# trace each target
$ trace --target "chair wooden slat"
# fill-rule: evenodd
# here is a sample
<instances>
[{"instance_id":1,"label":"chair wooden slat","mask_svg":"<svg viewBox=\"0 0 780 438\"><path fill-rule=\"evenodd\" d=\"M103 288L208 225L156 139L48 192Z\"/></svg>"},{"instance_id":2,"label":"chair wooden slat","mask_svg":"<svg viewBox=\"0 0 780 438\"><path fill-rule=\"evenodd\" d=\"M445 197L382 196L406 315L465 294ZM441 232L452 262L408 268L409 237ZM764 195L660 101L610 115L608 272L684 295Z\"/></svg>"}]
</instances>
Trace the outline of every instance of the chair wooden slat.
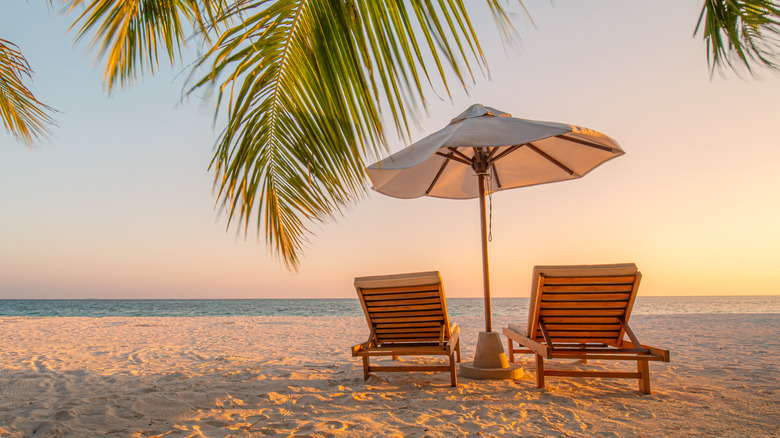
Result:
<instances>
[{"instance_id":1,"label":"chair wooden slat","mask_svg":"<svg viewBox=\"0 0 780 438\"><path fill-rule=\"evenodd\" d=\"M583 293L555 293L545 294L543 301L545 302L560 301L627 301L630 299L630 291L617 293L595 293L591 292Z\"/></svg>"},{"instance_id":2,"label":"chair wooden slat","mask_svg":"<svg viewBox=\"0 0 780 438\"><path fill-rule=\"evenodd\" d=\"M617 284L603 285L599 284L581 285L554 285L544 284L543 292L547 293L564 292L630 292L632 288L632 284Z\"/></svg>"},{"instance_id":3,"label":"chair wooden slat","mask_svg":"<svg viewBox=\"0 0 780 438\"><path fill-rule=\"evenodd\" d=\"M595 311L595 309L625 309L627 305L627 301L587 301L583 302L569 301L549 301L543 300L541 303L541 309L576 309L574 310L586 309L590 311ZM625 312L621 312L622 315Z\"/></svg>"},{"instance_id":4,"label":"chair wooden slat","mask_svg":"<svg viewBox=\"0 0 780 438\"><path fill-rule=\"evenodd\" d=\"M633 284L635 279L635 275L617 276L603 276L583 277L557 276L551 275L546 279L545 283L549 285L562 284Z\"/></svg>"},{"instance_id":5,"label":"chair wooden slat","mask_svg":"<svg viewBox=\"0 0 780 438\"><path fill-rule=\"evenodd\" d=\"M571 331L578 330L597 331L601 330L614 331L619 331L622 326L619 324L579 324L557 323L552 323L546 322L547 326L550 331L561 331L566 330Z\"/></svg>"},{"instance_id":6,"label":"chair wooden slat","mask_svg":"<svg viewBox=\"0 0 780 438\"><path fill-rule=\"evenodd\" d=\"M366 301L366 305L370 308L374 308L379 307L388 306L419 305L427 304L436 305L440 305L440 301L438 297L432 298L426 298L406 299L392 300L370 301Z\"/></svg>"},{"instance_id":7,"label":"chair wooden slat","mask_svg":"<svg viewBox=\"0 0 780 438\"><path fill-rule=\"evenodd\" d=\"M591 338L602 338L614 340L617 336L619 334L619 330L609 331L556 331L550 330L549 333L552 338L576 338L585 340L589 340Z\"/></svg>"},{"instance_id":8,"label":"chair wooden slat","mask_svg":"<svg viewBox=\"0 0 780 438\"><path fill-rule=\"evenodd\" d=\"M422 285L420 286L411 286L395 287L391 287L372 289L363 289L363 295L368 296L387 294L389 295L396 294L401 294L406 293L413 292L417 293L434 292L438 293L438 289L436 285Z\"/></svg>"},{"instance_id":9,"label":"chair wooden slat","mask_svg":"<svg viewBox=\"0 0 780 438\"><path fill-rule=\"evenodd\" d=\"M390 312L386 311L378 312L372 314L372 318L386 318L390 317L394 318L405 317L412 318L432 316L443 318L443 314L440 309L429 309L425 310L420 310L416 311L410 310L406 310L394 312Z\"/></svg>"},{"instance_id":10,"label":"chair wooden slat","mask_svg":"<svg viewBox=\"0 0 780 438\"><path fill-rule=\"evenodd\" d=\"M573 323L577 324L581 323L586 324L611 323L620 324L619 318L615 316L603 316L581 315L559 316L551 316L545 316L545 321L548 325L556 323Z\"/></svg>"},{"instance_id":11,"label":"chair wooden slat","mask_svg":"<svg viewBox=\"0 0 780 438\"><path fill-rule=\"evenodd\" d=\"M411 326L412 323L418 323L435 321L441 326L443 319L441 315L438 316L434 315L432 316L420 316L415 318L405 317L391 317L373 318L374 322L378 324L389 323L407 323Z\"/></svg>"},{"instance_id":12,"label":"chair wooden slat","mask_svg":"<svg viewBox=\"0 0 780 438\"><path fill-rule=\"evenodd\" d=\"M388 333L386 334L377 334L377 338L382 342L411 342L421 340L439 340L439 334L423 333Z\"/></svg>"},{"instance_id":13,"label":"chair wooden slat","mask_svg":"<svg viewBox=\"0 0 780 438\"><path fill-rule=\"evenodd\" d=\"M553 347L559 342L581 342L585 341L590 342L597 342L609 345L615 345L614 337L601 337L603 338L596 337L592 337L584 338L579 336L577 337L556 337L552 338L553 343ZM553 348L553 358L555 358L555 349Z\"/></svg>"},{"instance_id":14,"label":"chair wooden slat","mask_svg":"<svg viewBox=\"0 0 780 438\"><path fill-rule=\"evenodd\" d=\"M540 314L542 316L585 316L592 317L621 316L625 314L625 308L618 308L616 309L586 309L588 312L581 311L577 311L577 309L541 309Z\"/></svg>"},{"instance_id":15,"label":"chair wooden slat","mask_svg":"<svg viewBox=\"0 0 780 438\"><path fill-rule=\"evenodd\" d=\"M368 295L364 296L364 300L368 303L369 302L389 300L417 299L423 299L430 298L438 300L439 299L439 295L438 291L430 291L432 292L406 293L384 294Z\"/></svg>"},{"instance_id":16,"label":"chair wooden slat","mask_svg":"<svg viewBox=\"0 0 780 438\"><path fill-rule=\"evenodd\" d=\"M375 333L434 333L438 336L440 332L440 327L435 326L427 327L412 327L405 326L397 328L377 328Z\"/></svg>"},{"instance_id":17,"label":"chair wooden slat","mask_svg":"<svg viewBox=\"0 0 780 438\"><path fill-rule=\"evenodd\" d=\"M427 303L419 303L415 304L405 305L377 306L367 306L369 310L375 314L378 314L384 312L411 311L423 311L432 310L437 312L435 313L441 313L441 306L437 303L433 304Z\"/></svg>"},{"instance_id":18,"label":"chair wooden slat","mask_svg":"<svg viewBox=\"0 0 780 438\"><path fill-rule=\"evenodd\" d=\"M379 323L375 324L377 330L384 328L423 327L436 327L437 331L441 325L441 319L428 321L424 321L410 322L403 318L397 322L391 322Z\"/></svg>"}]
</instances>

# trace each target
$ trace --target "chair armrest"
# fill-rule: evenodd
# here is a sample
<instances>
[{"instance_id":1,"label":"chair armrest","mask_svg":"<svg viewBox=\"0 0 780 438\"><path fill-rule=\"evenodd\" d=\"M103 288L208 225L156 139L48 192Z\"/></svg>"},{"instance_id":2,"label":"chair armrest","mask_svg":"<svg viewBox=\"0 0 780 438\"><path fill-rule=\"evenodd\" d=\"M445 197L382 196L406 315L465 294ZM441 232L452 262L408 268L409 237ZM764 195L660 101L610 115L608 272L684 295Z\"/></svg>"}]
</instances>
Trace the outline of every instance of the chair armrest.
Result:
<instances>
[{"instance_id":1,"label":"chair armrest","mask_svg":"<svg viewBox=\"0 0 780 438\"><path fill-rule=\"evenodd\" d=\"M552 358L552 348L529 338L523 334L517 332L505 326L502 331L504 335L516 342L531 350L535 353L548 359Z\"/></svg>"},{"instance_id":2,"label":"chair armrest","mask_svg":"<svg viewBox=\"0 0 780 438\"><path fill-rule=\"evenodd\" d=\"M651 354L656 356L661 357L663 362L670 362L670 351L665 349L650 346L641 344L637 347L632 341L624 340L622 345L632 348L643 348L648 350Z\"/></svg>"},{"instance_id":3,"label":"chair armrest","mask_svg":"<svg viewBox=\"0 0 780 438\"><path fill-rule=\"evenodd\" d=\"M451 335L446 345L447 350L450 354L454 350L458 343L459 339L460 331L460 327L456 324L451 324Z\"/></svg>"},{"instance_id":4,"label":"chair armrest","mask_svg":"<svg viewBox=\"0 0 780 438\"><path fill-rule=\"evenodd\" d=\"M521 335L521 336L525 336L526 334L526 327L518 324L513 323L509 323L507 328Z\"/></svg>"},{"instance_id":5,"label":"chair armrest","mask_svg":"<svg viewBox=\"0 0 780 438\"><path fill-rule=\"evenodd\" d=\"M669 350L649 346L645 345L642 345L642 348L646 348L647 349L653 354L659 356L661 356L663 362L670 362L670 354Z\"/></svg>"},{"instance_id":6,"label":"chair armrest","mask_svg":"<svg viewBox=\"0 0 780 438\"><path fill-rule=\"evenodd\" d=\"M358 344L352 347L351 348L352 357L354 357L358 356L359 352L365 349L366 348L365 343L360 343L362 344Z\"/></svg>"}]
</instances>

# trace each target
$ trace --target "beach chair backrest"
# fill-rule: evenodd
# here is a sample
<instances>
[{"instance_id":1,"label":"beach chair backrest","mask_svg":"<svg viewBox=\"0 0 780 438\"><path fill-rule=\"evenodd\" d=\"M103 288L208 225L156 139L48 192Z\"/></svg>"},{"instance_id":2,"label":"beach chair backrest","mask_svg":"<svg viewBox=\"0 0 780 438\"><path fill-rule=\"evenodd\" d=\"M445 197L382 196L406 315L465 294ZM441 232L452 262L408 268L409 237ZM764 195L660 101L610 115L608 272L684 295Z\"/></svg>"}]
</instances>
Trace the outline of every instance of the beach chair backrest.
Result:
<instances>
[{"instance_id":1,"label":"beach chair backrest","mask_svg":"<svg viewBox=\"0 0 780 438\"><path fill-rule=\"evenodd\" d=\"M438 271L355 278L355 287L369 325L374 334L374 339L378 346L387 343L410 343L447 341L451 336L446 304L441 278Z\"/></svg>"},{"instance_id":2,"label":"beach chair backrest","mask_svg":"<svg viewBox=\"0 0 780 438\"><path fill-rule=\"evenodd\" d=\"M621 322L627 323L635 300L641 276L635 264L613 264L609 265L536 266L533 271L531 297L529 310L528 335L531 339L545 340L540 321L543 321L552 343L602 343L614 346L621 346L625 331Z\"/></svg>"}]
</instances>

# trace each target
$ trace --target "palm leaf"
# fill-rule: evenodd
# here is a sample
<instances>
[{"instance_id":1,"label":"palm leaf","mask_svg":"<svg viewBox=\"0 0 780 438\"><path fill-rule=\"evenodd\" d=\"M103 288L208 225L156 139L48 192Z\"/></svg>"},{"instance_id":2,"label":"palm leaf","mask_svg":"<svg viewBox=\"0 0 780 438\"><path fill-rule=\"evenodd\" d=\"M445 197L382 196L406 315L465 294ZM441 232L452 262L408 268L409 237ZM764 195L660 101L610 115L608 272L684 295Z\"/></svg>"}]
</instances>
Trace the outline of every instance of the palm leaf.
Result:
<instances>
[{"instance_id":1,"label":"palm leaf","mask_svg":"<svg viewBox=\"0 0 780 438\"><path fill-rule=\"evenodd\" d=\"M70 29L79 26L76 40L92 35L89 46L98 50L98 59L106 59L104 81L109 91L118 86L124 86L133 82L147 70L153 74L159 67L159 54L163 52L170 64L175 64L181 57L181 46L193 32L198 31L204 37L209 37L205 31L206 25L227 8L226 0L65 0L70 12L84 8Z\"/></svg>"},{"instance_id":2,"label":"palm leaf","mask_svg":"<svg viewBox=\"0 0 780 438\"><path fill-rule=\"evenodd\" d=\"M377 155L386 139L380 107L387 108L399 135L408 136L408 122L424 105L424 90L439 82L447 94L452 78L461 86L472 79L472 65L484 66L483 56L461 0L383 0L361 1L325 0L255 0L239 4L224 17L238 24L224 32L211 50L198 65L210 72L194 84L192 91L206 87L216 88L218 110L228 111L228 123L220 137L212 163L221 204L231 221L241 221L245 233L254 219L259 233L262 227L272 251L292 269L299 267L299 255L311 234L310 225L332 219L365 193L365 157Z\"/></svg>"},{"instance_id":3,"label":"palm leaf","mask_svg":"<svg viewBox=\"0 0 780 438\"><path fill-rule=\"evenodd\" d=\"M743 67L753 74L756 65L775 71L780 70L780 7L775 0L706 0L703 7L694 35L701 29L706 42L711 73L718 67L728 66L737 73Z\"/></svg>"},{"instance_id":4,"label":"palm leaf","mask_svg":"<svg viewBox=\"0 0 780 438\"><path fill-rule=\"evenodd\" d=\"M0 39L0 116L6 129L20 141L30 146L37 140L47 140L50 126L55 125L50 113L56 111L36 99L32 93L23 83L23 77L32 78L32 71L28 63L19 49L16 45L6 40Z\"/></svg>"}]
</instances>

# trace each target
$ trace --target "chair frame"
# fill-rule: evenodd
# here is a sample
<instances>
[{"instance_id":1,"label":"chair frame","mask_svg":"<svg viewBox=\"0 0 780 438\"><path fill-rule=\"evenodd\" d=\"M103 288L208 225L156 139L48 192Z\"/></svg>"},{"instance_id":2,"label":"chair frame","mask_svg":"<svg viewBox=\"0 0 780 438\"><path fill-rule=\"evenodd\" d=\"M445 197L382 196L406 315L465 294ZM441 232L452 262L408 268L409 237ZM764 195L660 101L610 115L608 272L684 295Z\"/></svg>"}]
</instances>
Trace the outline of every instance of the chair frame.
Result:
<instances>
[{"instance_id":1,"label":"chair frame","mask_svg":"<svg viewBox=\"0 0 780 438\"><path fill-rule=\"evenodd\" d=\"M450 372L452 387L458 386L455 362L461 362L460 343L459 339L460 328L455 324L450 325L441 277L437 271L426 272L355 278L355 287L366 317L371 332L365 342L352 347L352 357L361 357L363 362L364 378L367 380L372 372ZM370 357L390 356L396 359L400 356L444 356L449 358L449 364L425 365L385 366L370 365Z\"/></svg>"},{"instance_id":2,"label":"chair frame","mask_svg":"<svg viewBox=\"0 0 780 438\"><path fill-rule=\"evenodd\" d=\"M651 394L649 367L649 361L670 362L670 354L668 350L641 344L627 322L635 300L641 278L641 274L632 263L615 265L563 266L535 266L527 331L512 325L503 329L503 333L508 337L509 362L515 362L515 354L535 354L537 388L545 387L545 376L573 377L629 378L638 380L640 392ZM620 360L637 361L637 372L546 369L544 359L575 359L587 364L588 360ZM512 342L516 342L525 348L515 348Z\"/></svg>"}]
</instances>

